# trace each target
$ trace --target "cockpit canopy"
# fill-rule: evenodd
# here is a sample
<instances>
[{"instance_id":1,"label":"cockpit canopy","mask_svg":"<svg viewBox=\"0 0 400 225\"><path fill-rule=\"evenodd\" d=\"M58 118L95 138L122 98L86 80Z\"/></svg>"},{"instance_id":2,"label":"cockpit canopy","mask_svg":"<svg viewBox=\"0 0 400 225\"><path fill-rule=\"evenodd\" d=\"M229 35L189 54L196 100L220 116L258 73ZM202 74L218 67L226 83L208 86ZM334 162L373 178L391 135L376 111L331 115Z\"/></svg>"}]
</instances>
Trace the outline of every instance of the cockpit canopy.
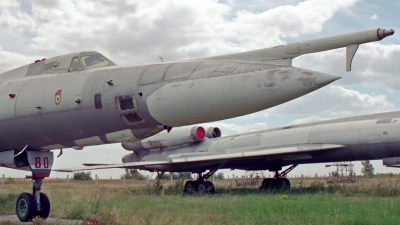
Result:
<instances>
[{"instance_id":1,"label":"cockpit canopy","mask_svg":"<svg viewBox=\"0 0 400 225\"><path fill-rule=\"evenodd\" d=\"M50 73L61 73L77 71L87 70L95 68L111 66L117 65L111 61L101 54L97 52L93 51L84 51L86 52L72 53L47 59L37 60L32 64L29 65L26 76L32 75L36 75Z\"/></svg>"}]
</instances>

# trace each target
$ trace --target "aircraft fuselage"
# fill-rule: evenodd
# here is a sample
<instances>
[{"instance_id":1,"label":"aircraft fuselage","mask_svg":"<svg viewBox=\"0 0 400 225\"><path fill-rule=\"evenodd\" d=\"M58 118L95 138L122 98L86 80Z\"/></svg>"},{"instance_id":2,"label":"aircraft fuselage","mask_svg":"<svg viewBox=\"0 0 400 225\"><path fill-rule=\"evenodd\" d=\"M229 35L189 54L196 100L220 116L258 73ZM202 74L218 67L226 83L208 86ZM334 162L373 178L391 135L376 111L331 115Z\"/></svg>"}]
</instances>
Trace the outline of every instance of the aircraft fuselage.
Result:
<instances>
[{"instance_id":1,"label":"aircraft fuselage","mask_svg":"<svg viewBox=\"0 0 400 225\"><path fill-rule=\"evenodd\" d=\"M121 142L133 142L161 131L164 125L173 127L234 117L250 113L274 106L306 94L333 81L336 77L293 67L253 63L222 61L195 61L191 62L165 63L126 67L115 66L83 71L76 71L58 74L48 74L33 76L27 76L17 79L3 81L0 85L0 102L3 107L0 117L0 150L22 149L26 143L32 149L55 149L72 147L79 148L90 145Z\"/></svg>"}]
</instances>

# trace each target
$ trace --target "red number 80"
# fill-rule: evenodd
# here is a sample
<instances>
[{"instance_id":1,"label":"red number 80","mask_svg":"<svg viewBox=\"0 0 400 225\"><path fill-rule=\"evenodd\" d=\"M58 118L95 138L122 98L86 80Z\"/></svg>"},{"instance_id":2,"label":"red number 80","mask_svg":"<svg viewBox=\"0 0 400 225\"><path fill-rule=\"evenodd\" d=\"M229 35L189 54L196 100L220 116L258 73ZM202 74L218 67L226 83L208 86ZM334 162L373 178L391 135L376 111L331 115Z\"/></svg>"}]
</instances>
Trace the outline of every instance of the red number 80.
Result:
<instances>
[{"instance_id":1,"label":"red number 80","mask_svg":"<svg viewBox=\"0 0 400 225\"><path fill-rule=\"evenodd\" d=\"M41 163L41 158L39 157L35 157L35 168L41 168L42 164ZM48 168L49 166L49 161L48 157L44 157L43 161L44 167L44 168Z\"/></svg>"}]
</instances>

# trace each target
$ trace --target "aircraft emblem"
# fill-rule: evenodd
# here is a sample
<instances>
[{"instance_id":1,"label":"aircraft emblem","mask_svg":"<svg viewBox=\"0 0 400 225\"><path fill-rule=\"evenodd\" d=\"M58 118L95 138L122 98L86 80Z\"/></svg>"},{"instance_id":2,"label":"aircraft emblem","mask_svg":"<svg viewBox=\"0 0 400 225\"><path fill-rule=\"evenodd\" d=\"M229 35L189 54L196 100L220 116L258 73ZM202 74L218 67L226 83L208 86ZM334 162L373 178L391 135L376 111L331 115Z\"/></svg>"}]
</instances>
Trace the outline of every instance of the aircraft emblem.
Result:
<instances>
[{"instance_id":1,"label":"aircraft emblem","mask_svg":"<svg viewBox=\"0 0 400 225\"><path fill-rule=\"evenodd\" d=\"M56 105L58 106L60 104L61 100L61 96L62 90L58 90L55 94L55 100L54 100Z\"/></svg>"}]
</instances>

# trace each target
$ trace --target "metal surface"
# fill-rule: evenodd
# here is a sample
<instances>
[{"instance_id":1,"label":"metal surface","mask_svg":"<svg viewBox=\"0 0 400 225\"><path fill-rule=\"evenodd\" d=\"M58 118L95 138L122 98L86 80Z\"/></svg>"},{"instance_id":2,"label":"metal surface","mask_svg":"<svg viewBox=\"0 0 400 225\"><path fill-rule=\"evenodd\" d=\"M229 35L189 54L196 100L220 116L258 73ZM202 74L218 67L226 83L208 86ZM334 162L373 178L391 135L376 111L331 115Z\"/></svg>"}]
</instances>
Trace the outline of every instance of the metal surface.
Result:
<instances>
[{"instance_id":1,"label":"metal surface","mask_svg":"<svg viewBox=\"0 0 400 225\"><path fill-rule=\"evenodd\" d=\"M147 170L176 172L183 171L197 172L217 168L253 170L262 170L279 171L285 166L293 164L300 164L329 162L379 159L400 156L400 118L387 118L383 124L382 119L353 120L349 119L341 119L347 122L337 122L337 120L325 121L320 124L282 129L273 129L223 137L210 139L185 145L151 151L148 152L146 158L150 159L150 156L160 156L167 157L160 161L132 162L103 166L86 167L66 170L67 171L113 168L135 168ZM254 137L257 137L258 141L254 143Z\"/></svg>"},{"instance_id":2,"label":"metal surface","mask_svg":"<svg viewBox=\"0 0 400 225\"><path fill-rule=\"evenodd\" d=\"M0 74L0 103L2 107L0 118L0 151L21 149L28 144L28 150L47 150L68 148L81 149L86 146L112 143L133 142L149 137L167 128L226 119L252 113L284 103L320 88L339 78L334 76L291 66L291 59L304 54L345 47L352 50L351 46L380 40L394 32L381 29L370 30L323 38L297 43L247 52L199 59L131 66L117 66L108 59L97 52L77 52L45 59L41 59L34 63ZM124 96L129 96L128 102Z\"/></svg>"}]
</instances>

